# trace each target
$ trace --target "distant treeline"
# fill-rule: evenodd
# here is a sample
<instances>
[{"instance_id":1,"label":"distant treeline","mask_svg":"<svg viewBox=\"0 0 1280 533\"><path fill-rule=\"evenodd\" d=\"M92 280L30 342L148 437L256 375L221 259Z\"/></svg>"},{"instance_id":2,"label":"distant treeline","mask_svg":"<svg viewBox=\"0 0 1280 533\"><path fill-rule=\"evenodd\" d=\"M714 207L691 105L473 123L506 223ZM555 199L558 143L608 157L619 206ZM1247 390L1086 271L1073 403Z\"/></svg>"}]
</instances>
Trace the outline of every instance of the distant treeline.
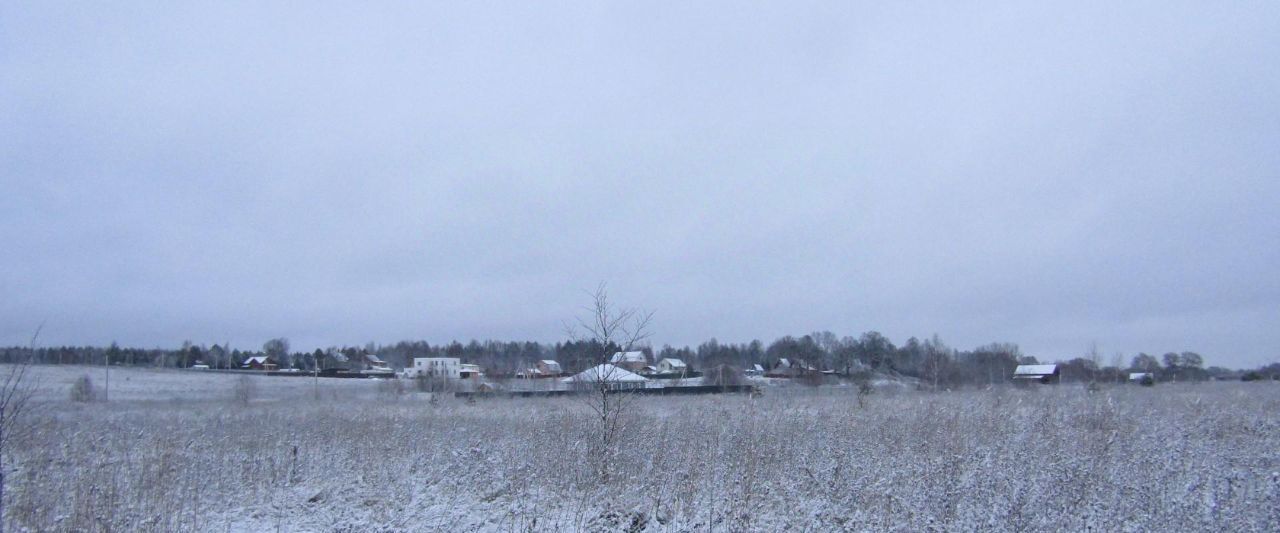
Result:
<instances>
[{"instance_id":1,"label":"distant treeline","mask_svg":"<svg viewBox=\"0 0 1280 533\"><path fill-rule=\"evenodd\" d=\"M1252 378L1280 380L1280 362L1247 372L1204 366L1204 360L1197 352L1166 353L1159 357L1142 353L1127 359L1118 354L1105 359L1094 348L1070 360L1042 361L1022 354L1015 343L992 343L970 350L958 350L945 345L936 335L923 341L913 337L899 346L874 330L857 337L841 337L826 331L798 337L784 336L767 345L758 340L740 344L722 343L712 339L695 347L642 348L653 363L665 358L681 359L696 369L725 365L747 370L757 365L769 370L783 359L815 369L848 375L872 372L912 377L937 387L990 384L1008 380L1017 364L1059 363L1064 381L1123 381L1132 372L1151 372L1160 381ZM336 347L310 352L292 352L287 339L277 337L255 350L230 349L226 344L197 345L188 341L176 349L137 349L112 345L105 347L10 347L0 352L0 361L58 364L146 366L183 368L203 363L211 368L240 368L248 357L270 356L282 367L303 370L334 368L363 369L367 363L363 354L374 354L396 369L408 366L418 357L455 357L481 366L491 377L513 376L518 370L532 367L541 359L557 359L567 372L577 372L598 362L599 355L619 349L591 341L548 344L533 342L475 341L432 345L423 341L404 341L390 345L368 344L362 347Z\"/></svg>"}]
</instances>

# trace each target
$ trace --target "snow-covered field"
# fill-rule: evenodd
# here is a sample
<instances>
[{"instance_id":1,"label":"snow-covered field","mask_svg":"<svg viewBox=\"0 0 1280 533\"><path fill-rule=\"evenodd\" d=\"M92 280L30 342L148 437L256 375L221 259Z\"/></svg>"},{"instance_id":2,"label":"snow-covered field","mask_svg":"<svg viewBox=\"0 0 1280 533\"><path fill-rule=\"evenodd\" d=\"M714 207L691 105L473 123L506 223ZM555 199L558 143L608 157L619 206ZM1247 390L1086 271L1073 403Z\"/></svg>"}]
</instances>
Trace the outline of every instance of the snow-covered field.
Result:
<instances>
[{"instance_id":1,"label":"snow-covered field","mask_svg":"<svg viewBox=\"0 0 1280 533\"><path fill-rule=\"evenodd\" d=\"M1280 531L1280 386L1265 382L1106 388L1091 394L1078 385L938 393L880 391L860 409L854 388L771 387L761 396L636 397L607 482L602 482L587 453L593 424L585 404L570 398L491 399L470 404L447 397L436 402L368 380L322 380L319 400L309 379L256 377L253 399L246 405L235 396L239 375L113 368L110 402L70 403L70 382L88 370L99 387L101 369L37 367L44 403L34 414L38 430L6 454L5 521L10 530L120 531L734 531L927 530Z\"/></svg>"},{"instance_id":2,"label":"snow-covered field","mask_svg":"<svg viewBox=\"0 0 1280 533\"><path fill-rule=\"evenodd\" d=\"M31 381L37 385L38 399L44 401L67 402L73 382L83 376L88 376L99 393L105 393L108 401L185 402L214 402L234 399L237 387L242 377L250 382L254 401L274 401L314 394L317 390L322 397L348 397L366 396L377 389L377 380L324 378L317 380L306 377L276 377L247 372L234 372L161 368L112 367L67 365L32 365L28 371ZM1 371L8 365L0 365Z\"/></svg>"}]
</instances>

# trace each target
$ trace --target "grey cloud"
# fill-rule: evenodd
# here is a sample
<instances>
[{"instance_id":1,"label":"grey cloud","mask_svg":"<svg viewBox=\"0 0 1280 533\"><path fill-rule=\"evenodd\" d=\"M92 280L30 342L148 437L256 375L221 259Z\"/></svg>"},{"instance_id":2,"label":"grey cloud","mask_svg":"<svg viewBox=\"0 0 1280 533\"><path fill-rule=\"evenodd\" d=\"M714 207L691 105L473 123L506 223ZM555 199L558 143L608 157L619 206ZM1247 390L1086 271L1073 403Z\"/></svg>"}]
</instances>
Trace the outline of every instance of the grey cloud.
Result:
<instances>
[{"instance_id":1,"label":"grey cloud","mask_svg":"<svg viewBox=\"0 0 1280 533\"><path fill-rule=\"evenodd\" d=\"M47 316L46 342L175 345L185 339L255 346L271 336L288 336L299 346L422 338L437 342L470 337L556 340L590 286L609 280L617 300L657 310L657 342L742 341L825 329L852 334L875 328L897 340L936 333L959 347L1007 339L1044 358L1072 357L1096 340L1106 353L1192 349L1223 365L1251 365L1276 359L1280 318L1280 217L1280 104L1280 9L1273 3L1108 3L927 5L819 3L569 4L326 5L305 11L255 3L95 6L17 5L0 18L0 170L3 178L0 343L22 343Z\"/></svg>"}]
</instances>

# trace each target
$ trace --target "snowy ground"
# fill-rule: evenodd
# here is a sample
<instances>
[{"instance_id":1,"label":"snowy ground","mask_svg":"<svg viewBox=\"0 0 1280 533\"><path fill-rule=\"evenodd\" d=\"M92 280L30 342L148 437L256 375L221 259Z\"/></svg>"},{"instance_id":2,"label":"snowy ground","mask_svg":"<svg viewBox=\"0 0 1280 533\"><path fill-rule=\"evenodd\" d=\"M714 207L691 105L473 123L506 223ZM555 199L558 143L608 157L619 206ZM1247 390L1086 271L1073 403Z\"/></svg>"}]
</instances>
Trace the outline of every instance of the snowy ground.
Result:
<instances>
[{"instance_id":1,"label":"snowy ground","mask_svg":"<svg viewBox=\"0 0 1280 533\"><path fill-rule=\"evenodd\" d=\"M257 377L254 400L246 406L233 395L239 375L113 369L111 402L71 403L67 391L75 377L89 369L38 368L45 402L33 416L37 430L6 452L5 520L10 531L267 531L735 531L926 530L1280 531L1280 387L1270 383L1125 386L1089 393L1076 385L941 393L880 390L860 409L854 388L770 387L761 399L740 395L635 398L607 480L601 480L598 459L587 452L594 435L588 407L573 398L537 398L426 402L424 396L365 380L329 380L317 400L310 379Z\"/></svg>"}]
</instances>

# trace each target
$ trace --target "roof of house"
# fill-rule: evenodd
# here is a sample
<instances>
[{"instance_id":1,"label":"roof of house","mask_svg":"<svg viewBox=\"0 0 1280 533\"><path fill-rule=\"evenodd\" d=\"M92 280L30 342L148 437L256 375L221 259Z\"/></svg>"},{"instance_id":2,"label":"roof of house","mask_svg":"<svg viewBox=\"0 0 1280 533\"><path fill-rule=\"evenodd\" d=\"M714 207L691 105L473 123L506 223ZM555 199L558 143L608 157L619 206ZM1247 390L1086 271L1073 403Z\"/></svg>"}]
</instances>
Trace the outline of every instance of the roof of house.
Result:
<instances>
[{"instance_id":1,"label":"roof of house","mask_svg":"<svg viewBox=\"0 0 1280 533\"><path fill-rule=\"evenodd\" d=\"M1038 364L1036 365L1018 365L1014 372L1014 376L1044 376L1054 374L1057 370L1057 364Z\"/></svg>"},{"instance_id":2,"label":"roof of house","mask_svg":"<svg viewBox=\"0 0 1280 533\"><path fill-rule=\"evenodd\" d=\"M648 380L644 377L612 364L602 364L587 369L573 376L561 379L564 382L586 381L593 382L643 382Z\"/></svg>"},{"instance_id":3,"label":"roof of house","mask_svg":"<svg viewBox=\"0 0 1280 533\"><path fill-rule=\"evenodd\" d=\"M615 364L620 363L643 363L647 361L646 357L642 351L629 351L625 352L617 352L610 358L609 363Z\"/></svg>"},{"instance_id":4,"label":"roof of house","mask_svg":"<svg viewBox=\"0 0 1280 533\"><path fill-rule=\"evenodd\" d=\"M681 359L673 358L664 358L662 361L667 363L670 366L677 368L683 368L688 366Z\"/></svg>"},{"instance_id":5,"label":"roof of house","mask_svg":"<svg viewBox=\"0 0 1280 533\"><path fill-rule=\"evenodd\" d=\"M271 359L267 356L256 356L246 359L241 365L249 365L254 363L261 364L265 364L271 362Z\"/></svg>"},{"instance_id":6,"label":"roof of house","mask_svg":"<svg viewBox=\"0 0 1280 533\"><path fill-rule=\"evenodd\" d=\"M803 370L814 370L813 366L804 361L798 360L793 360L786 358L779 358L777 365L773 368L793 368Z\"/></svg>"},{"instance_id":7,"label":"roof of house","mask_svg":"<svg viewBox=\"0 0 1280 533\"><path fill-rule=\"evenodd\" d=\"M425 361L432 362L441 361L450 363L455 364L460 364L460 358L436 357L428 357L424 358L418 357L420 358L414 358L414 361Z\"/></svg>"},{"instance_id":8,"label":"roof of house","mask_svg":"<svg viewBox=\"0 0 1280 533\"><path fill-rule=\"evenodd\" d=\"M383 363L385 362L376 355L367 353L363 355L367 362L374 363Z\"/></svg>"},{"instance_id":9,"label":"roof of house","mask_svg":"<svg viewBox=\"0 0 1280 533\"><path fill-rule=\"evenodd\" d=\"M1128 374L1128 379L1133 380L1139 380L1152 375L1152 373L1146 372L1136 372Z\"/></svg>"}]
</instances>

